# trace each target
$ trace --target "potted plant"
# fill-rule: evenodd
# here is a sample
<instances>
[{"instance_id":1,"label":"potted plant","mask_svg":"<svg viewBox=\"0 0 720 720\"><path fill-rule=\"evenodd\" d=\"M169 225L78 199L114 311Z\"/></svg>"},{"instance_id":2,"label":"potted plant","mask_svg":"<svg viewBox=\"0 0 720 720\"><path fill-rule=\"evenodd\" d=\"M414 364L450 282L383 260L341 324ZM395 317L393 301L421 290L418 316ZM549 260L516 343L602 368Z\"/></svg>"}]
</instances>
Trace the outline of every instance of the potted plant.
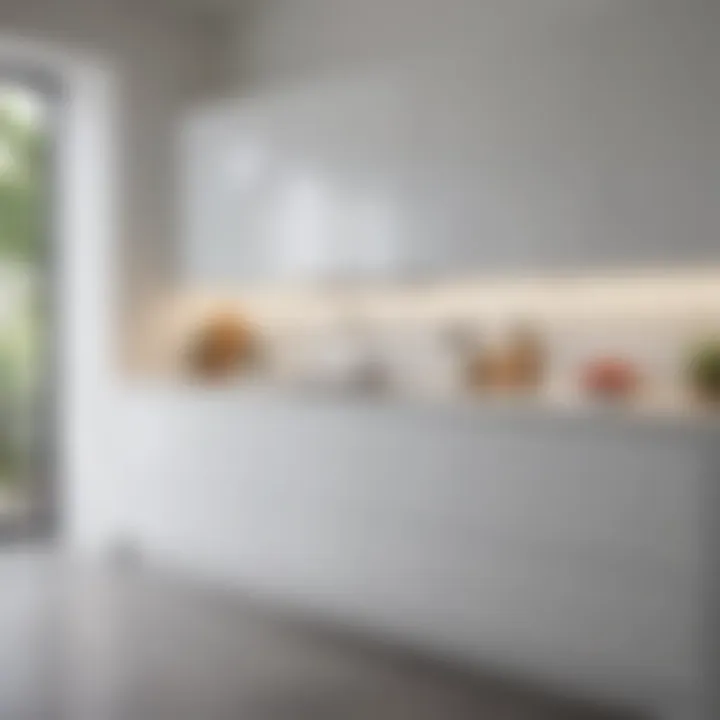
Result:
<instances>
[{"instance_id":1,"label":"potted plant","mask_svg":"<svg viewBox=\"0 0 720 720\"><path fill-rule=\"evenodd\" d=\"M714 402L720 401L720 336L703 340L696 345L691 353L688 370L689 380L698 397L703 401Z\"/></svg>"}]
</instances>

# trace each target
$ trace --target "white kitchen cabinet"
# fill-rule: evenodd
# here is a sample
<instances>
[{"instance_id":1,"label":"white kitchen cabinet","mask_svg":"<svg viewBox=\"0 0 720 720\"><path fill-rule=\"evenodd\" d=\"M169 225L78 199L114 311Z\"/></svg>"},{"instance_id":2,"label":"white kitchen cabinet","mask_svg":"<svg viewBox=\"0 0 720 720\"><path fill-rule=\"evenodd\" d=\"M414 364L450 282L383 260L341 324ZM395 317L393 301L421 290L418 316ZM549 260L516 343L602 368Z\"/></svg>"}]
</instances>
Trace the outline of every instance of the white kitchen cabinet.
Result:
<instances>
[{"instance_id":1,"label":"white kitchen cabinet","mask_svg":"<svg viewBox=\"0 0 720 720\"><path fill-rule=\"evenodd\" d=\"M181 135L184 175L182 269L189 283L256 284L361 278L374 279L396 275L400 267L402 234L394 218L399 202L398 163L402 144L393 96L382 82L370 82L346 87L332 83L213 106L193 114L183 125Z\"/></svg>"},{"instance_id":2,"label":"white kitchen cabinet","mask_svg":"<svg viewBox=\"0 0 720 720\"><path fill-rule=\"evenodd\" d=\"M251 130L234 113L201 114L185 125L182 136L183 172L183 225L182 268L189 283L241 283L259 279L267 275L267 253L258 235L260 231L256 192L252 186L260 157L249 149L242 153L241 138Z\"/></svg>"},{"instance_id":3,"label":"white kitchen cabinet","mask_svg":"<svg viewBox=\"0 0 720 720\"><path fill-rule=\"evenodd\" d=\"M571 691L610 698L649 710L687 707L706 699L717 616L714 543L717 536L716 445L712 431L689 422L616 420L589 414L566 418L513 408L504 413L478 407L394 406L294 401L241 392L227 395L189 391L181 396L127 397L125 422L142 435L126 473L125 497L137 499L115 508L117 536L130 537L153 560L284 602L297 610L332 617L429 652L442 652L458 661L514 671Z\"/></svg>"},{"instance_id":4,"label":"white kitchen cabinet","mask_svg":"<svg viewBox=\"0 0 720 720\"><path fill-rule=\"evenodd\" d=\"M600 65L582 56L569 66L562 52L538 53L532 64L480 65L471 59L428 57L379 76L367 71L247 93L241 98L194 112L183 131L186 179L184 269L191 280L241 282L325 279L350 276L368 279L432 278L571 269L692 265L720 260L716 239L720 208L713 195L718 179L716 82L705 95L687 95L693 81L692 63L677 78L641 65L620 68L610 56Z\"/></svg>"}]
</instances>

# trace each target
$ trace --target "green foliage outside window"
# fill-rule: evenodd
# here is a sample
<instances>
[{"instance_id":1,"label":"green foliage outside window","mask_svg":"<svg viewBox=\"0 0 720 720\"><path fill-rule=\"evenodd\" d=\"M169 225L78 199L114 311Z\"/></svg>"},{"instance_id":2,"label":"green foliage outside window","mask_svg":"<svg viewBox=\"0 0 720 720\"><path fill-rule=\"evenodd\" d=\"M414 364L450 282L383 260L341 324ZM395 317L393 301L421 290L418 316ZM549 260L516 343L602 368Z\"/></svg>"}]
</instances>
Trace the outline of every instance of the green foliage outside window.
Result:
<instances>
[{"instance_id":1,"label":"green foliage outside window","mask_svg":"<svg viewBox=\"0 0 720 720\"><path fill-rule=\"evenodd\" d=\"M0 484L17 483L28 460L29 442L42 348L39 343L42 318L39 303L43 244L45 240L47 167L46 162L48 138L42 123L41 105L30 93L17 88L0 86Z\"/></svg>"},{"instance_id":2,"label":"green foliage outside window","mask_svg":"<svg viewBox=\"0 0 720 720\"><path fill-rule=\"evenodd\" d=\"M32 263L37 257L43 237L46 168L44 160L47 152L47 138L37 119L17 108L17 100L13 106L13 94L4 103L0 92L0 258Z\"/></svg>"}]
</instances>

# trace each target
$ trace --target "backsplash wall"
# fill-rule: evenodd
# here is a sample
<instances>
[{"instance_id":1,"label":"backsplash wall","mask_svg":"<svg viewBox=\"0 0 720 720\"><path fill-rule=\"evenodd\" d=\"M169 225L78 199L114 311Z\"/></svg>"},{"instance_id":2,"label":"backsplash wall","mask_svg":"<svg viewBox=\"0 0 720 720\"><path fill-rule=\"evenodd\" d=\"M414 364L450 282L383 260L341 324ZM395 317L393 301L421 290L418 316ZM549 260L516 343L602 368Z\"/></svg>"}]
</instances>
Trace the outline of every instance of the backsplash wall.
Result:
<instances>
[{"instance_id":1,"label":"backsplash wall","mask_svg":"<svg viewBox=\"0 0 720 720\"><path fill-rule=\"evenodd\" d=\"M192 329L218 307L232 310L256 327L265 344L273 347L275 379L292 376L301 362L312 362L318 348L354 326L398 377L398 387L451 390L457 383L457 362L446 342L448 330L462 328L475 336L480 344L492 344L520 323L531 325L543 339L547 360L545 388L554 393L564 393L576 383L577 369L592 357L605 354L625 357L641 366L656 393L672 393L687 360L690 345L699 338L720 334L720 269L701 269L678 272L591 273L562 277L480 278L473 282L401 287L288 287L229 290L189 289L171 298L149 315L144 370L161 375L177 375L177 361Z\"/></svg>"}]
</instances>

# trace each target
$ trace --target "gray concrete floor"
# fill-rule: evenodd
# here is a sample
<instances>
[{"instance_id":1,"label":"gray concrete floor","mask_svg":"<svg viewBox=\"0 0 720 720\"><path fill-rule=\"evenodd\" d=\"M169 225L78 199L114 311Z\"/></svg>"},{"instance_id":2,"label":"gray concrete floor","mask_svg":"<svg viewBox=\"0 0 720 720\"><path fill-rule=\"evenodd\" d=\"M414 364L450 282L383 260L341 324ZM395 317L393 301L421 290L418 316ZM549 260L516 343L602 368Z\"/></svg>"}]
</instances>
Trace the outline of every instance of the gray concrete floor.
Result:
<instances>
[{"instance_id":1,"label":"gray concrete floor","mask_svg":"<svg viewBox=\"0 0 720 720\"><path fill-rule=\"evenodd\" d=\"M217 594L193 585L139 571L105 571L81 569L44 552L19 551L0 553L0 720L586 720L619 717L592 707L544 696L511 685L478 678L350 638L282 618L228 594Z\"/></svg>"}]
</instances>

